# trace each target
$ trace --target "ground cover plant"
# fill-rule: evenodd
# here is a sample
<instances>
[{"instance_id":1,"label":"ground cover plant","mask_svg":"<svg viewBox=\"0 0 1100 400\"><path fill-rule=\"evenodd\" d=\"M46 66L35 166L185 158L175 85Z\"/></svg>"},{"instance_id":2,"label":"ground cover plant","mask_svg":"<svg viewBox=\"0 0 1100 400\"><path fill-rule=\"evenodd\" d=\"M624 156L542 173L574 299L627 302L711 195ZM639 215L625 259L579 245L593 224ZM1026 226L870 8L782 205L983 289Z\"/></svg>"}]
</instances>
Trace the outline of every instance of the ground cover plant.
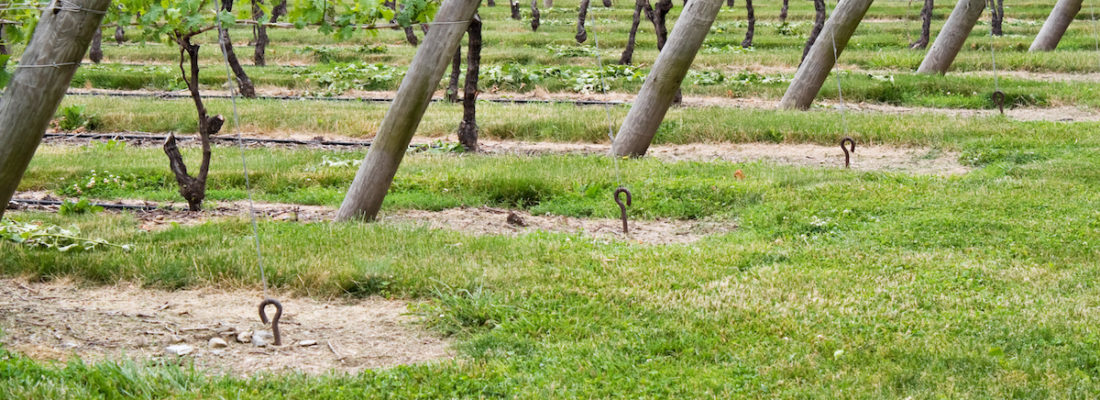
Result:
<instances>
[{"instance_id":1,"label":"ground cover plant","mask_svg":"<svg viewBox=\"0 0 1100 400\"><path fill-rule=\"evenodd\" d=\"M907 48L920 32L920 3L874 3L809 112L774 109L793 77L815 16L812 1L790 2L785 21L779 20L781 2L756 3L752 47L741 47L748 28L743 2L723 8L683 82L684 106L670 108L652 141L666 152L636 159L608 157L609 133L623 121L659 54L652 23L642 19L630 65L614 65L626 45L636 2L593 3L587 11L587 41L577 44L578 1L537 2L539 28L532 31L529 5L483 5L477 129L485 151L466 151L455 139L465 107L443 99L452 77L433 82L438 101L430 104L384 200L380 223L260 218L255 231L247 213L193 213L193 222L150 225L140 211L100 210L94 202L180 203L177 176L165 166L160 142L50 137L38 148L15 195L59 200L60 205L9 209L0 223L0 277L23 286L52 281L78 292L88 286L130 284L160 290L209 289L259 294L264 286L256 259L258 237L269 290L282 295L292 318L294 295L335 303L381 298L407 301L411 327L452 343L453 358L356 372L223 374L197 368L190 357L78 360L80 346L53 354L5 344L11 334L0 324L0 398L322 398L1089 398L1100 390L1095 279L1100 248L1100 146L1096 73L1100 71L1095 5L1086 3L1055 52L1027 52L1054 2L1031 0L1005 5L1004 36L990 37L990 14L983 14L947 76L915 74L925 52ZM240 123L219 130L255 138L314 138L375 141L390 102L331 100L342 95L393 98L426 36L415 15L430 2L364 2L363 19L339 21L326 2L289 2L284 16L273 3L207 4L206 28L221 9L227 29L195 33L195 81L179 80L179 48L142 39L143 30L126 24L119 42L103 41L101 64L81 66L53 119L56 132L170 134L203 132L191 98L156 98L162 90L228 94L239 82L226 72L218 40L229 37L235 48L253 49L253 26L237 20L279 18L299 27L268 25L264 67L240 60L260 99L201 97L207 115L240 115ZM333 210L343 203L369 148L308 145L246 145L208 144L207 208L248 201ZM622 184L633 192L630 221L710 222L727 228L689 243L655 244L579 231L506 234L435 228L421 221L387 220L386 215L488 208L545 216L612 220L621 214L610 193ZM760 145L830 152L836 163L808 164L761 157L736 162L703 153L709 149ZM910 159L945 159L943 170L864 168L881 148L899 148ZM856 139L855 168L845 170L838 142L846 135ZM936 2L931 27L934 38L955 3ZM202 145L180 141L181 158L200 159ZM1006 94L1006 115L999 114L989 95L998 88ZM401 19L395 28L365 32L351 28ZM555 150L528 153L517 142L534 142ZM676 2L667 17L673 30L683 8ZM568 100L613 100L615 104L582 106ZM123 19L111 16L102 34L114 33ZM23 40L11 40L12 61L24 51ZM547 100L532 104L502 102L514 98ZM20 312L0 303L0 313Z\"/></svg>"}]
</instances>

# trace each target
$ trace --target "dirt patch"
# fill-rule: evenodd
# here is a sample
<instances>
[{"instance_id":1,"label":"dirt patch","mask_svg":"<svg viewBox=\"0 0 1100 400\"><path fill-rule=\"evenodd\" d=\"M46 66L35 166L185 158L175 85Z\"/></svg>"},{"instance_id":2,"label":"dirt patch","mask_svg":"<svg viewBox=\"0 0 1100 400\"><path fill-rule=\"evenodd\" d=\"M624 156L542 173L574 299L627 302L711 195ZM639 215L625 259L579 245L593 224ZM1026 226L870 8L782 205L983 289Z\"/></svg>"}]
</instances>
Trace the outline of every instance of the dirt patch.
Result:
<instances>
[{"instance_id":1,"label":"dirt patch","mask_svg":"<svg viewBox=\"0 0 1100 400\"><path fill-rule=\"evenodd\" d=\"M603 241L617 240L645 244L664 244L691 243L711 234L730 232L737 228L736 222L729 221L636 220L628 221L629 233L623 234L621 219L586 219L562 216L533 215L527 212L485 207L475 208L459 208L440 211L406 210L383 214L382 223L402 223L424 225L438 229L447 229L475 235L507 235L516 236L539 231L582 234Z\"/></svg>"},{"instance_id":2,"label":"dirt patch","mask_svg":"<svg viewBox=\"0 0 1100 400\"><path fill-rule=\"evenodd\" d=\"M742 162L765 161L781 164L820 167L844 167L844 152L837 146L825 146L813 144L780 144L758 143L739 144L717 143L713 144L664 145L652 146L646 155L666 161L713 161ZM856 170L875 171L890 171L922 174L951 175L968 173L970 168L959 163L959 153L926 148L908 148L874 145L859 145L851 157L851 168ZM600 144L526 142L481 140L478 144L484 152L492 154L512 154L529 155L571 153L576 154L608 154L610 145Z\"/></svg>"},{"instance_id":3,"label":"dirt patch","mask_svg":"<svg viewBox=\"0 0 1100 400\"><path fill-rule=\"evenodd\" d=\"M388 224L423 225L435 229L447 229L474 235L519 235L539 231L563 233L579 233L601 240L616 240L648 244L691 243L709 234L729 232L736 229L736 223L727 221L719 222L668 220L629 220L629 234L623 234L621 219L590 219L562 216L533 215L525 211L487 207L471 208L467 207L439 211L403 210L383 212L378 223ZM140 228L147 231L165 229L178 225L194 225L218 218L248 217L248 202L223 202L199 212L184 211L184 203L155 203L136 200L111 200L112 204L140 205L163 208L152 210L129 210L140 223ZM257 217L263 219L291 222L327 222L333 220L336 210L328 207L273 203L256 203ZM15 195L16 200L57 200L48 192L22 192ZM57 212L57 206L24 205L15 200L13 209L48 211Z\"/></svg>"},{"instance_id":4,"label":"dirt patch","mask_svg":"<svg viewBox=\"0 0 1100 400\"><path fill-rule=\"evenodd\" d=\"M250 332L269 329L260 323L256 309L263 295L256 291L224 291L204 289L167 292L122 285L109 287L81 288L66 282L33 283L3 278L0 282L0 340L9 348L36 359L64 361L75 356L87 361L159 359L182 362L191 362L208 373L246 376L261 372L298 372L318 374L334 370L353 373L367 369L453 358L446 341L419 329L405 302L377 299L338 303L280 296L284 311L280 323L283 346L259 346L238 341L236 336L251 337ZM166 348L180 345L190 346L191 350L187 355L170 354ZM213 338L224 340L227 346L219 347L210 343Z\"/></svg>"}]
</instances>

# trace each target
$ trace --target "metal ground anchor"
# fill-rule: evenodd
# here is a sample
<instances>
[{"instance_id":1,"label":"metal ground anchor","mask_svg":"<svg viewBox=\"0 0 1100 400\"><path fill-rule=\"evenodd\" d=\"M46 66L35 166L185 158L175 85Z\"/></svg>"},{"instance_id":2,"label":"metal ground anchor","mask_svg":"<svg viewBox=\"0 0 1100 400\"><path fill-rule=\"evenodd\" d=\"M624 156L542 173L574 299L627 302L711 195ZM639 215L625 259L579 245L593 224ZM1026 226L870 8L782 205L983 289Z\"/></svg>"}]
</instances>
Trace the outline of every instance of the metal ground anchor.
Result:
<instances>
[{"instance_id":1,"label":"metal ground anchor","mask_svg":"<svg viewBox=\"0 0 1100 400\"><path fill-rule=\"evenodd\" d=\"M623 231L624 234L629 233L628 226L628 218L627 214L626 207L632 205L632 195L630 191L624 187L620 187L615 190L614 195L614 199L620 208ZM626 201L625 206L620 198L620 194L624 193L626 194Z\"/></svg>"},{"instance_id":2,"label":"metal ground anchor","mask_svg":"<svg viewBox=\"0 0 1100 400\"><path fill-rule=\"evenodd\" d=\"M267 298L261 302L259 306L259 316L264 324L271 324L274 341L275 346L281 346L281 337L278 325L280 319L283 311L283 307L279 301L271 298ZM273 305L276 307L276 312L273 318L269 321L265 311L266 306Z\"/></svg>"},{"instance_id":3,"label":"metal ground anchor","mask_svg":"<svg viewBox=\"0 0 1100 400\"><path fill-rule=\"evenodd\" d=\"M991 96L992 101L997 105L1001 115L1004 115L1004 107L1005 95L1003 91L997 90Z\"/></svg>"},{"instance_id":4,"label":"metal ground anchor","mask_svg":"<svg viewBox=\"0 0 1100 400\"><path fill-rule=\"evenodd\" d=\"M850 169L850 161L851 153L854 153L855 149L856 143L854 139L846 136L840 140L840 146L844 152L845 156L845 167ZM846 143L850 144L850 149L844 145Z\"/></svg>"}]
</instances>

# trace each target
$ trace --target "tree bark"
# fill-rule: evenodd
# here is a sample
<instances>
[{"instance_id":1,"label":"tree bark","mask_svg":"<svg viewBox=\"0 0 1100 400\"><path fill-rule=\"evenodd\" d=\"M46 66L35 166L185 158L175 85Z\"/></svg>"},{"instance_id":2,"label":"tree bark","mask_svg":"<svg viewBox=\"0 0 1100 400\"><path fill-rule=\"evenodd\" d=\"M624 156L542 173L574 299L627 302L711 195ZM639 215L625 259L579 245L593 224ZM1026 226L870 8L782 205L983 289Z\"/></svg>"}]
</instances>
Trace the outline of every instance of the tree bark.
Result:
<instances>
[{"instance_id":1,"label":"tree bark","mask_svg":"<svg viewBox=\"0 0 1100 400\"><path fill-rule=\"evenodd\" d=\"M1004 15L1003 0L991 0L991 8L993 12L991 14L991 25L992 35L997 36L1003 36L1002 26Z\"/></svg>"},{"instance_id":2,"label":"tree bark","mask_svg":"<svg viewBox=\"0 0 1100 400\"><path fill-rule=\"evenodd\" d=\"M654 4L653 15L647 15L653 23L655 27L655 32L657 39L657 46L659 50L662 50L668 38L667 21L667 15L673 7L673 3L672 0L659 0Z\"/></svg>"},{"instance_id":3,"label":"tree bark","mask_svg":"<svg viewBox=\"0 0 1100 400\"><path fill-rule=\"evenodd\" d=\"M278 5L272 8L272 13L271 17L269 21L271 23L276 23L280 16L285 16L288 14L287 5L287 0L281 0Z\"/></svg>"},{"instance_id":4,"label":"tree bark","mask_svg":"<svg viewBox=\"0 0 1100 400\"><path fill-rule=\"evenodd\" d=\"M783 0L782 2L782 6L780 12L779 18L781 23L785 23L788 16L789 0Z\"/></svg>"},{"instance_id":5,"label":"tree bark","mask_svg":"<svg viewBox=\"0 0 1100 400\"><path fill-rule=\"evenodd\" d=\"M575 40L579 43L584 43L587 39L587 33L585 25L586 18L588 7L589 9L590 0L580 0L579 10L578 17L577 32L575 36Z\"/></svg>"},{"instance_id":6,"label":"tree bark","mask_svg":"<svg viewBox=\"0 0 1100 400\"><path fill-rule=\"evenodd\" d=\"M1082 0L1059 0L1046 20L1040 31L1029 48L1029 52L1051 51L1056 48L1068 27L1080 10L1082 6Z\"/></svg>"},{"instance_id":7,"label":"tree bark","mask_svg":"<svg viewBox=\"0 0 1100 400\"><path fill-rule=\"evenodd\" d=\"M689 69L722 5L722 0L693 0L685 7L674 27L665 49L660 52L656 60L612 145L612 154L616 156L641 156L645 154L659 126L672 103Z\"/></svg>"},{"instance_id":8,"label":"tree bark","mask_svg":"<svg viewBox=\"0 0 1100 400\"><path fill-rule=\"evenodd\" d=\"M407 41L410 45L415 46L419 46L419 41L414 32L411 26L407 27L402 27Z\"/></svg>"},{"instance_id":9,"label":"tree bark","mask_svg":"<svg viewBox=\"0 0 1100 400\"><path fill-rule=\"evenodd\" d=\"M927 47L930 39L930 28L934 4L934 0L925 0L921 11L922 29L920 37L917 41L910 44L909 49L923 49Z\"/></svg>"},{"instance_id":10,"label":"tree bark","mask_svg":"<svg viewBox=\"0 0 1100 400\"><path fill-rule=\"evenodd\" d=\"M242 67L233 48L232 42L227 29L219 25L218 29L219 39L223 53L236 79L240 94L245 97L252 98L256 97L254 86ZM222 10L228 12L232 12L233 0L222 0Z\"/></svg>"},{"instance_id":11,"label":"tree bark","mask_svg":"<svg viewBox=\"0 0 1100 400\"><path fill-rule=\"evenodd\" d=\"M211 137L218 132L224 123L224 119L220 114L209 118L199 92L199 46L191 43L192 34L176 38L177 43L180 47L180 57L179 66L181 74L188 87L189 92L196 107L199 121L199 133L202 150L202 158L197 176L192 176L188 173L186 165L178 148L174 134L170 134L162 148L169 159L170 169L173 173L179 186L179 193L188 203L190 211L200 211L204 198L212 151ZM185 59L189 61L190 75L184 67Z\"/></svg>"},{"instance_id":12,"label":"tree bark","mask_svg":"<svg viewBox=\"0 0 1100 400\"><path fill-rule=\"evenodd\" d=\"M115 27L114 38L116 43L120 45L126 41L125 31L121 23Z\"/></svg>"},{"instance_id":13,"label":"tree bark","mask_svg":"<svg viewBox=\"0 0 1100 400\"><path fill-rule=\"evenodd\" d=\"M468 152L478 152L478 127L476 121L476 103L478 92L478 82L481 48L482 44L481 31L481 21L475 17L471 22L467 30L468 42L467 68L464 91L463 106L463 118L458 130L458 139Z\"/></svg>"},{"instance_id":14,"label":"tree bark","mask_svg":"<svg viewBox=\"0 0 1100 400\"><path fill-rule=\"evenodd\" d=\"M511 14L511 18L515 20L521 20L522 18L520 10L520 6L518 0L510 0Z\"/></svg>"},{"instance_id":15,"label":"tree bark","mask_svg":"<svg viewBox=\"0 0 1100 400\"><path fill-rule=\"evenodd\" d=\"M841 0L834 10L832 16L828 18L818 38L813 44L808 54L799 67L779 105L780 108L791 109L808 109L852 35L869 8L873 0Z\"/></svg>"},{"instance_id":16,"label":"tree bark","mask_svg":"<svg viewBox=\"0 0 1100 400\"><path fill-rule=\"evenodd\" d=\"M266 47L269 42L269 38L266 31L267 29L265 25L261 24L257 24L255 27L256 37L254 48L254 55L253 57L254 65L259 66L266 66L266 59L265 55L266 51ZM262 21L264 17L264 13L261 7L263 0L252 0L252 13L254 21Z\"/></svg>"},{"instance_id":17,"label":"tree bark","mask_svg":"<svg viewBox=\"0 0 1100 400\"><path fill-rule=\"evenodd\" d=\"M53 1L42 14L20 61L21 68L16 69L0 99L0 199L5 207L0 207L0 218L14 193L68 87L75 72L88 50L94 32L100 29L100 22L109 5L110 0L67 0L69 5L100 12L61 12L61 4ZM31 67L54 65L57 67Z\"/></svg>"},{"instance_id":18,"label":"tree bark","mask_svg":"<svg viewBox=\"0 0 1100 400\"><path fill-rule=\"evenodd\" d=\"M531 20L531 25L532 31L537 31L540 25L540 11L538 7L538 0L531 0L531 9L532 13Z\"/></svg>"},{"instance_id":19,"label":"tree bark","mask_svg":"<svg viewBox=\"0 0 1100 400\"><path fill-rule=\"evenodd\" d=\"M618 62L621 65L630 65L632 62L632 58L636 42L636 36L640 23L640 18L643 10L650 7L648 0L636 0L636 4L633 15L632 25L628 37L628 41L624 50Z\"/></svg>"},{"instance_id":20,"label":"tree bark","mask_svg":"<svg viewBox=\"0 0 1100 400\"><path fill-rule=\"evenodd\" d=\"M744 48L752 47L753 38L754 34L756 20L752 0L745 0L747 16L748 25L745 37L740 46Z\"/></svg>"},{"instance_id":21,"label":"tree bark","mask_svg":"<svg viewBox=\"0 0 1100 400\"><path fill-rule=\"evenodd\" d=\"M102 61L103 56L102 47L102 29L97 29L93 36L89 51L89 58L93 63L98 64Z\"/></svg>"},{"instance_id":22,"label":"tree bark","mask_svg":"<svg viewBox=\"0 0 1100 400\"><path fill-rule=\"evenodd\" d=\"M960 0L954 9L932 45L918 69L918 73L931 74L944 74L950 67L985 7L985 0Z\"/></svg>"},{"instance_id":23,"label":"tree bark","mask_svg":"<svg viewBox=\"0 0 1100 400\"><path fill-rule=\"evenodd\" d=\"M461 73L461 63L462 59L461 52L461 46L457 47L452 61L451 72L448 87L446 91L446 97L447 101L455 103L459 102L458 93L458 84Z\"/></svg>"},{"instance_id":24,"label":"tree bark","mask_svg":"<svg viewBox=\"0 0 1100 400\"><path fill-rule=\"evenodd\" d=\"M443 0L434 20L438 23L426 36L424 46L419 47L391 105L385 116L368 152L335 218L341 221L352 219L372 220L376 217L401 161L430 101L432 95L469 24L462 21L470 21L477 10L478 2L461 0Z\"/></svg>"},{"instance_id":25,"label":"tree bark","mask_svg":"<svg viewBox=\"0 0 1100 400\"><path fill-rule=\"evenodd\" d=\"M6 32L6 24L0 24L0 55L10 55L10 51L7 45Z\"/></svg>"},{"instance_id":26,"label":"tree bark","mask_svg":"<svg viewBox=\"0 0 1100 400\"><path fill-rule=\"evenodd\" d=\"M815 22L803 51L800 61L800 65L805 59L810 50L813 46L823 28L826 19L825 4L824 0L813 0L815 9Z\"/></svg>"}]
</instances>

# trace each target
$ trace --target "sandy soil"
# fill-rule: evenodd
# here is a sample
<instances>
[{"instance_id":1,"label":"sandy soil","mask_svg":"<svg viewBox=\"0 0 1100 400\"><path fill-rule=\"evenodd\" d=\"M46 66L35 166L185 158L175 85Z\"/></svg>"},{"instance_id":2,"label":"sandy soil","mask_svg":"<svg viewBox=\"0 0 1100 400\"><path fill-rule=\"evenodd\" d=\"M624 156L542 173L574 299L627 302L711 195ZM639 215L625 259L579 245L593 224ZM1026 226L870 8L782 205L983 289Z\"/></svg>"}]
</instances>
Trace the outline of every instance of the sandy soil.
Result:
<instances>
[{"instance_id":1,"label":"sandy soil","mask_svg":"<svg viewBox=\"0 0 1100 400\"><path fill-rule=\"evenodd\" d=\"M260 322L256 311L263 294L255 291L224 291L205 289L168 292L123 285L107 287L81 288L66 282L30 283L4 278L0 282L0 339L8 348L36 359L61 361L77 356L86 361L131 359L136 360L160 359L194 364L212 374L249 375L260 372L298 372L318 374L333 370L348 372L453 358L446 340L421 330L410 315L406 302L374 299L351 302L328 302L277 295L284 307L280 327L283 344L260 347L237 341L238 333L247 338L253 330L269 329ZM193 350L187 355L168 354L166 347L186 344ZM224 340L227 345L219 348L211 343L212 337Z\"/></svg>"}]
</instances>

